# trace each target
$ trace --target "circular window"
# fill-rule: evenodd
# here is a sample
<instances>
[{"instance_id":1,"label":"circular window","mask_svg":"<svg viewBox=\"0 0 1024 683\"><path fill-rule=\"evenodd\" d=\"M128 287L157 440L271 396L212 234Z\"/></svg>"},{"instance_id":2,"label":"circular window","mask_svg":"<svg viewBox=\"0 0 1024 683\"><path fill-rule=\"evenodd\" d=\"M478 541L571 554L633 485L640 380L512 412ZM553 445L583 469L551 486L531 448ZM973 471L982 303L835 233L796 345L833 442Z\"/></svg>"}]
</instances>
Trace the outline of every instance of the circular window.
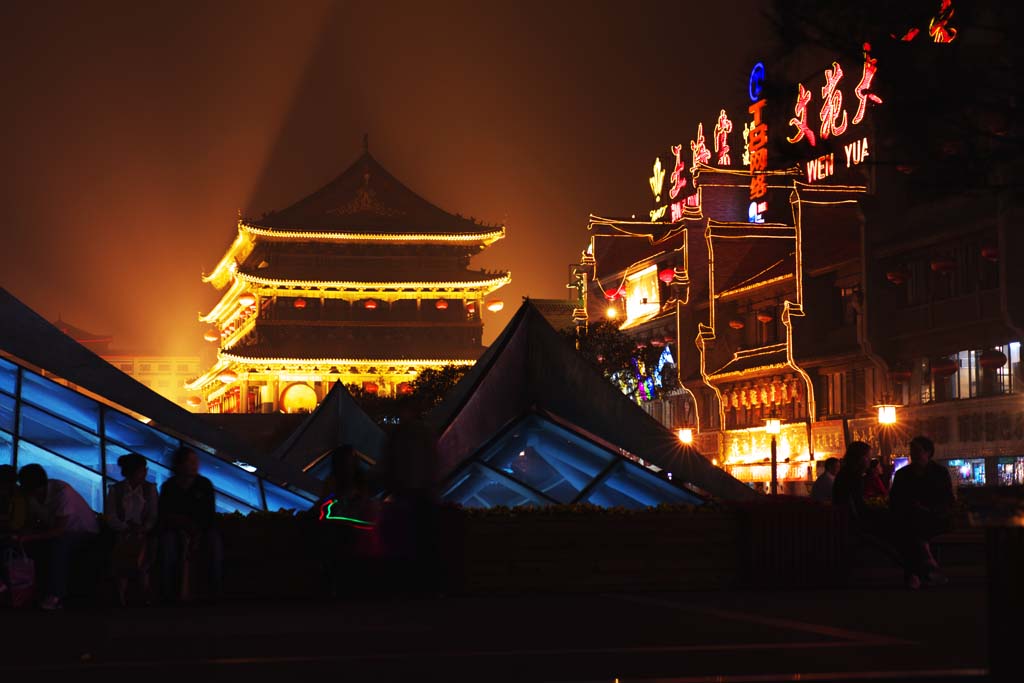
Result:
<instances>
[{"instance_id":1,"label":"circular window","mask_svg":"<svg viewBox=\"0 0 1024 683\"><path fill-rule=\"evenodd\" d=\"M318 402L315 390L306 384L298 383L288 385L282 393L280 402L282 410L287 413L313 412Z\"/></svg>"}]
</instances>

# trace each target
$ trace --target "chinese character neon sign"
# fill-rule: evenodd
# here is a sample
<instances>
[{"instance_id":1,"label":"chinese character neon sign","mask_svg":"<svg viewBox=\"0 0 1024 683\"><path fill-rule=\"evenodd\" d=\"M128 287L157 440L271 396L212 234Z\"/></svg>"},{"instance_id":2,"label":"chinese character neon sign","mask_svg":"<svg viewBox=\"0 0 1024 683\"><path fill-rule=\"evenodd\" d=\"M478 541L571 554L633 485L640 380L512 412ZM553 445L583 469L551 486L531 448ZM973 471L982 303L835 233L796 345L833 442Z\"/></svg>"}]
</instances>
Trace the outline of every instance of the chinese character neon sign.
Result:
<instances>
[{"instance_id":1,"label":"chinese character neon sign","mask_svg":"<svg viewBox=\"0 0 1024 683\"><path fill-rule=\"evenodd\" d=\"M696 140L691 140L690 145L691 151L693 155L693 162L690 170L691 174L696 172L701 163L705 164L710 161L711 155L705 144L705 137L703 133L703 124L699 122L697 136Z\"/></svg>"},{"instance_id":2,"label":"chinese character neon sign","mask_svg":"<svg viewBox=\"0 0 1024 683\"><path fill-rule=\"evenodd\" d=\"M680 191L688 184L684 174L686 169L685 163L681 158L682 145L671 145L671 150L675 157L675 162L674 169L670 177L670 182L673 184L669 191L669 198L674 199L678 196Z\"/></svg>"},{"instance_id":3,"label":"chinese character neon sign","mask_svg":"<svg viewBox=\"0 0 1024 683\"><path fill-rule=\"evenodd\" d=\"M858 99L858 109L852 120L853 125L857 125L863 120L867 107L868 100L880 105L884 101L877 95L868 91L870 90L872 81L877 70L877 60L870 57L869 53L870 47L870 43L864 43L864 49L865 61L863 67L861 79L855 89L855 94Z\"/></svg>"},{"instance_id":4,"label":"chinese character neon sign","mask_svg":"<svg viewBox=\"0 0 1024 683\"><path fill-rule=\"evenodd\" d=\"M721 166L727 166L731 165L730 150L728 143L728 134L732 132L733 128L733 123L728 118L724 109L722 109L719 116L714 130L716 159L717 164Z\"/></svg>"},{"instance_id":5,"label":"chinese character neon sign","mask_svg":"<svg viewBox=\"0 0 1024 683\"><path fill-rule=\"evenodd\" d=\"M764 222L763 214L767 211L767 202L762 199L767 193L767 145L768 127L763 116L763 110L766 104L766 99L757 99L763 90L765 71L762 63L757 63L750 75L749 94L754 102L748 108L748 112L752 117L750 124L745 127L745 148L744 157L749 159L749 167L751 176L750 185L750 198L751 202L748 212L748 221L756 223Z\"/></svg>"},{"instance_id":6,"label":"chinese character neon sign","mask_svg":"<svg viewBox=\"0 0 1024 683\"><path fill-rule=\"evenodd\" d=\"M832 62L832 69L825 69L826 84L820 89L823 103L819 113L821 124L819 132L822 139L827 139L831 136L841 136L846 130L848 124L846 111L842 109L842 93L837 87L844 74L838 62ZM842 124L838 123L841 114Z\"/></svg>"},{"instance_id":7,"label":"chinese character neon sign","mask_svg":"<svg viewBox=\"0 0 1024 683\"><path fill-rule=\"evenodd\" d=\"M814 133L807 124L807 107L813 94L801 84L799 84L799 90L796 104L794 106L795 117L789 120L789 124L797 128L797 132L791 137L787 137L787 141L791 143L796 143L805 137L811 146L815 146L816 142Z\"/></svg>"}]
</instances>

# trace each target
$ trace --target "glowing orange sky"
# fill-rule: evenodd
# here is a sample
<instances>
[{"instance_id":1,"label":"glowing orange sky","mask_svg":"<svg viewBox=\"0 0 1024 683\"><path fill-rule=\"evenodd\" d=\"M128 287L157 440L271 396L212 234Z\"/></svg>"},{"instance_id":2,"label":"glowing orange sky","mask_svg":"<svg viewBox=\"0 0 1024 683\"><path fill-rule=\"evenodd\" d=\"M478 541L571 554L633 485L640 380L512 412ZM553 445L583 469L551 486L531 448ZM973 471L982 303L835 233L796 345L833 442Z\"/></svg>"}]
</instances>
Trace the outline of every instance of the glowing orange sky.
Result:
<instances>
[{"instance_id":1,"label":"glowing orange sky","mask_svg":"<svg viewBox=\"0 0 1024 683\"><path fill-rule=\"evenodd\" d=\"M564 298L567 266L585 245L588 212L625 216L649 208L646 178L655 155L692 136L698 119L708 122L722 101L733 100L757 51L749 42L763 24L758 2L716 3L684 10L681 3L514 3L482 12L480 3L340 4L307 0L301 3L5 4L0 11L6 35L0 49L7 92L0 116L7 178L0 186L0 225L4 235L0 283L44 315L96 332L113 334L118 348L210 354L195 314L210 309L218 294L199 277L213 267L233 237L238 210L250 216L289 204L333 178L359 154L363 132L369 132L371 153L413 190L446 210L508 226L508 237L473 260L476 267L511 269L514 283L500 292L506 311L486 318L485 342L493 339L524 297Z\"/></svg>"}]
</instances>

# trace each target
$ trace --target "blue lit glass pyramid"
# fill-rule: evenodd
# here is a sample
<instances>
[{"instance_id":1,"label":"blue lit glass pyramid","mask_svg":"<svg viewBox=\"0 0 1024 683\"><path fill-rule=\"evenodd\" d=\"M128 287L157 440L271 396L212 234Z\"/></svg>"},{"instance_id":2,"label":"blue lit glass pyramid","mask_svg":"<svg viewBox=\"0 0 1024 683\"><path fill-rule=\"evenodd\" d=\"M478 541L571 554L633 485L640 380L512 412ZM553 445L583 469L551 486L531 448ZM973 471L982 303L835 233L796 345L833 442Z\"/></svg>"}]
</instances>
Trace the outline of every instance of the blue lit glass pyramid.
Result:
<instances>
[{"instance_id":1,"label":"blue lit glass pyramid","mask_svg":"<svg viewBox=\"0 0 1024 683\"><path fill-rule=\"evenodd\" d=\"M471 370L427 418L436 433L442 496L447 501L475 507L592 503L599 506L637 508L667 503L700 503L708 498L749 499L757 494L689 448L683 447L673 434L615 388L577 354L528 301Z\"/></svg>"}]
</instances>

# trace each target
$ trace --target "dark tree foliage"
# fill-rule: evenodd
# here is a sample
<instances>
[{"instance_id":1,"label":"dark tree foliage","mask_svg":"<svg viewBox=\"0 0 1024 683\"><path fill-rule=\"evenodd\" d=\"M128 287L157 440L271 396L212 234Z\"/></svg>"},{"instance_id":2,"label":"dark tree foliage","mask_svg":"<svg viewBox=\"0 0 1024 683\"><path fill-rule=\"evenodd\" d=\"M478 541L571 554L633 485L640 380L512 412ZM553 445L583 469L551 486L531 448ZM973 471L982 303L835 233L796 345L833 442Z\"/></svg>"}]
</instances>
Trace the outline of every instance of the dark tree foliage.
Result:
<instances>
[{"instance_id":1,"label":"dark tree foliage","mask_svg":"<svg viewBox=\"0 0 1024 683\"><path fill-rule=\"evenodd\" d=\"M412 393L394 397L390 397L368 392L361 385L349 384L347 389L358 405L373 419L379 424L387 426L422 418L429 410L439 404L470 368L450 365L439 369L429 368L422 371L412 383Z\"/></svg>"},{"instance_id":2,"label":"dark tree foliage","mask_svg":"<svg viewBox=\"0 0 1024 683\"><path fill-rule=\"evenodd\" d=\"M770 16L779 45L773 59L780 63L796 64L798 54L816 50L848 63L862 63L865 43L878 66L876 91L885 101L873 111L880 136L875 142L871 162L891 187L893 178L901 178L911 198L927 199L963 189L1019 187L1019 180L1009 167L1020 162L1023 146L1017 73L1024 63L1016 34L1019 30L1023 3L988 0L952 0L947 26L957 34L949 44L936 44L929 34L929 23L940 16L942 0L857 0L775 0ZM850 69L845 80L849 100L858 77ZM793 92L772 92L777 99L793 101ZM806 73L789 73L790 78L806 78Z\"/></svg>"},{"instance_id":3,"label":"dark tree foliage","mask_svg":"<svg viewBox=\"0 0 1024 683\"><path fill-rule=\"evenodd\" d=\"M664 348L650 345L638 346L637 341L626 333L621 331L615 323L603 319L588 325L588 331L577 341L576 330L569 329L562 331L566 341L574 347L586 361L596 369L618 389L634 400L638 399L639 384L637 378L637 368L643 368L648 375L657 365ZM661 392L673 389L679 385L675 367L663 373Z\"/></svg>"}]
</instances>

